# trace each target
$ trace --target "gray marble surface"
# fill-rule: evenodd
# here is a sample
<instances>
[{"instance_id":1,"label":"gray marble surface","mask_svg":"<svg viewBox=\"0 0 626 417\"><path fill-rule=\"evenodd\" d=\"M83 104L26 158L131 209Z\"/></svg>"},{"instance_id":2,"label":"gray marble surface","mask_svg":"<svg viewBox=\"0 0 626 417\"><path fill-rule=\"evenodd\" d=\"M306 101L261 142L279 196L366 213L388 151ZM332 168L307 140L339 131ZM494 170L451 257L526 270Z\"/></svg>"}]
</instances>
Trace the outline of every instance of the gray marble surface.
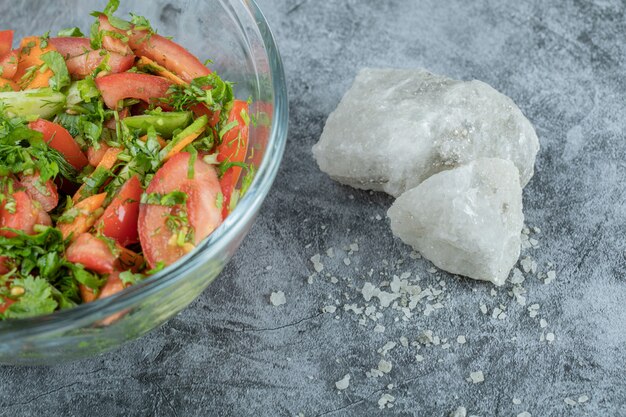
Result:
<instances>
[{"instance_id":1,"label":"gray marble surface","mask_svg":"<svg viewBox=\"0 0 626 417\"><path fill-rule=\"evenodd\" d=\"M97 358L46 368L0 368L0 416L115 416L388 416L447 416L460 405L476 416L516 416L526 410L534 416L626 416L626 285L625 278L626 156L625 7L621 1L547 1L331 0L260 0L278 39L284 59L291 98L291 128L284 163L274 187L253 230L222 276L187 310L146 337ZM385 215L392 198L342 187L319 172L310 152L325 122L359 68L365 66L421 67L462 79L480 78L514 99L534 124L542 145L533 179L523 193L528 225L541 228L538 247L528 251L544 274L553 262L557 280L547 285L531 274L526 278L527 306L518 305L509 295L510 285L491 295L491 285L431 272L427 261L409 258L410 249L392 237ZM366 280L378 284L404 272L421 277L421 287L445 282L443 307L426 316L418 308L411 319L394 321L403 314L390 308L381 312L382 333L373 331L375 322L359 323L360 315L342 308L347 304L365 305L358 291ZM383 358L378 350L390 340L399 344L384 357L394 365L389 373L374 379L365 374ZM416 361L417 348L411 344L427 329L448 342L420 348L424 361ZM314 273L310 257L320 252L326 270L309 284L306 279ZM287 303L276 308L268 303L271 291L285 291ZM357 241L359 248L345 265L342 248ZM380 409L378 401L385 393L394 397L393 408ZM486 380L477 384L466 381L470 373L481 369ZM506 308L506 320L493 319L490 313L501 304ZM339 393L334 383L350 373L349 388ZM337 301L337 313L323 313L321 309ZM529 317L528 304L539 304L537 317ZM540 338L549 332L556 336L552 344ZM324 255L329 247L335 248L336 258ZM466 335L466 344L457 344L458 335ZM481 314L480 303L487 305L488 315ZM406 336L408 348L399 343Z\"/></svg>"}]
</instances>

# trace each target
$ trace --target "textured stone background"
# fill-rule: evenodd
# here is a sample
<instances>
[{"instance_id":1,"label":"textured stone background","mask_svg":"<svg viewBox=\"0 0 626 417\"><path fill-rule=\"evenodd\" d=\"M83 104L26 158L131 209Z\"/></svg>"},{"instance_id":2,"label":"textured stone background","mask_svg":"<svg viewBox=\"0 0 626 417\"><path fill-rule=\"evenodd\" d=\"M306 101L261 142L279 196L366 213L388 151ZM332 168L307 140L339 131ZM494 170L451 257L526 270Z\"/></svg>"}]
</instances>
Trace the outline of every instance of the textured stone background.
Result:
<instances>
[{"instance_id":1,"label":"textured stone background","mask_svg":"<svg viewBox=\"0 0 626 417\"><path fill-rule=\"evenodd\" d=\"M616 0L547 2L543 1L335 0L263 0L259 1L274 29L284 58L291 97L291 129L284 164L257 223L233 261L220 277L190 308L143 339L91 360L45 368L0 368L0 416L68 415L207 416L446 416L460 405L476 416L515 416L525 410L536 416L626 416L626 294L624 244L626 149L624 144L626 24L624 3ZM318 171L310 152L328 116L361 66L425 67L461 79L482 79L513 98L535 125L542 145L535 176L524 193L527 224L541 228L540 247L530 252L544 272L547 262L554 261L558 278L549 286L530 276L525 282L529 303L541 304L536 319L510 298L505 287L492 297L490 285L427 272L428 262L408 259L409 249L392 237L384 216L392 199L339 186ZM394 311L384 311L385 333L373 333L371 323L362 327L353 313L322 314L320 309L336 299L364 304L354 287L362 287L364 272L373 268L375 284L405 270L422 276L422 283L447 282L445 307L428 317L419 314L408 322L393 323ZM379 364L378 348L405 335L412 342L426 328L451 341L451 348L423 347L424 362L415 362L415 348L397 347L387 355L394 369L382 378L367 378L365 372ZM342 279L335 285L323 276L306 283L313 270L308 258L331 247L338 249L357 240L360 247L349 266L323 256L327 271ZM479 313L480 301L491 309L501 303L507 306L507 320L497 320ZM557 339L551 344L540 341L539 318L545 318ZM269 294L277 289L286 292L287 304L277 308L268 304ZM394 408L380 410L376 401L386 392L396 397ZM471 384L464 379L476 369L485 372L485 383ZM339 394L333 383L350 372L351 386ZM563 402L566 397L576 398L586 394L590 401L573 407ZM461 347L454 340L462 333L469 341Z\"/></svg>"}]
</instances>

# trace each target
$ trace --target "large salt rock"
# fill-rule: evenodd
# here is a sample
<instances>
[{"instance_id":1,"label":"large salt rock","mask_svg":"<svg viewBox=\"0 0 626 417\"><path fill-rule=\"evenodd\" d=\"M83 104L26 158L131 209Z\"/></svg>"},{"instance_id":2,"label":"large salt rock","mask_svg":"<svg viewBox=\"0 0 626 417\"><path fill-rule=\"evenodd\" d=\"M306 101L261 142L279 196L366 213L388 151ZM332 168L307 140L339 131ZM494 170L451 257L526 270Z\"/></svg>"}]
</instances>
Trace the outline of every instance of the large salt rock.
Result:
<instances>
[{"instance_id":1,"label":"large salt rock","mask_svg":"<svg viewBox=\"0 0 626 417\"><path fill-rule=\"evenodd\" d=\"M481 157L496 157L512 161L519 170L521 183L524 187L532 176L535 158L540 146L533 127L512 100L481 81L462 82L421 70L364 69L358 75L351 89L345 94L338 107L329 117L320 140L312 149L320 168L335 180L357 188L384 191L395 196L416 186L435 173L458 166Z\"/></svg>"},{"instance_id":2,"label":"large salt rock","mask_svg":"<svg viewBox=\"0 0 626 417\"><path fill-rule=\"evenodd\" d=\"M497 285L503 284L520 255L521 233L524 218L522 211L522 191L519 180L519 174L514 164L506 160L489 158L477 160L456 168L433 175L418 186L401 195L388 211L393 233L415 249L441 269L476 279L490 281Z\"/></svg>"}]
</instances>

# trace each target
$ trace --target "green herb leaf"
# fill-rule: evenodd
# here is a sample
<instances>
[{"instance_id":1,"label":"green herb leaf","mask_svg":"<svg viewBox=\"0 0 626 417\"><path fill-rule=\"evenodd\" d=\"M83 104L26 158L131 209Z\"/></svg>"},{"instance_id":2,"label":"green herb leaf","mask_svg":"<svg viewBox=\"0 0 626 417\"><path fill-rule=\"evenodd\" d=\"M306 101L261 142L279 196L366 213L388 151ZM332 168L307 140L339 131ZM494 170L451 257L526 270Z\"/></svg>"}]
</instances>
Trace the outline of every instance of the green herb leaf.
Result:
<instances>
[{"instance_id":1,"label":"green herb leaf","mask_svg":"<svg viewBox=\"0 0 626 417\"><path fill-rule=\"evenodd\" d=\"M45 279L29 276L23 279L16 279L12 281L11 290L16 293L24 292L16 298L16 302L7 309L4 314L4 318L25 318L52 313L57 308L58 304L53 297L53 287Z\"/></svg>"},{"instance_id":2,"label":"green herb leaf","mask_svg":"<svg viewBox=\"0 0 626 417\"><path fill-rule=\"evenodd\" d=\"M55 51L49 51L41 56L41 58L44 62L52 71L54 75L49 82L50 86L53 90L58 91L67 86L71 83L71 81L65 60L59 52Z\"/></svg>"},{"instance_id":3,"label":"green herb leaf","mask_svg":"<svg viewBox=\"0 0 626 417\"><path fill-rule=\"evenodd\" d=\"M70 27L72 28L67 28L63 29L58 32L57 36L62 37L84 37L84 35L81 30L77 27Z\"/></svg>"}]
</instances>

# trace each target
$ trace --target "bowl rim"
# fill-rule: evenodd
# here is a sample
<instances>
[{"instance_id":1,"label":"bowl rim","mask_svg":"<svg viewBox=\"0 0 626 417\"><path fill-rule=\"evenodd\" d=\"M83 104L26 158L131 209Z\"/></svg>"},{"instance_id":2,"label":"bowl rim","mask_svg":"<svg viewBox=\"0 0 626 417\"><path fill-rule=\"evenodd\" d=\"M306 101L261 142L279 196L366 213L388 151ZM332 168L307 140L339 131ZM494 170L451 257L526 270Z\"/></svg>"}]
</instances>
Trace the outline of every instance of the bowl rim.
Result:
<instances>
[{"instance_id":1,"label":"bowl rim","mask_svg":"<svg viewBox=\"0 0 626 417\"><path fill-rule=\"evenodd\" d=\"M13 344L24 338L36 337L49 332L63 332L81 327L128 308L156 293L176 284L185 278L187 274L207 263L225 248L254 217L269 192L280 167L286 144L289 118L288 98L283 63L273 34L265 17L255 0L238 0L241 4L253 17L268 58L274 100L272 122L267 145L263 159L247 192L242 198L235 209L215 232L202 242L193 252L156 274L107 298L46 315L29 318L0 321L0 342Z\"/></svg>"}]
</instances>

